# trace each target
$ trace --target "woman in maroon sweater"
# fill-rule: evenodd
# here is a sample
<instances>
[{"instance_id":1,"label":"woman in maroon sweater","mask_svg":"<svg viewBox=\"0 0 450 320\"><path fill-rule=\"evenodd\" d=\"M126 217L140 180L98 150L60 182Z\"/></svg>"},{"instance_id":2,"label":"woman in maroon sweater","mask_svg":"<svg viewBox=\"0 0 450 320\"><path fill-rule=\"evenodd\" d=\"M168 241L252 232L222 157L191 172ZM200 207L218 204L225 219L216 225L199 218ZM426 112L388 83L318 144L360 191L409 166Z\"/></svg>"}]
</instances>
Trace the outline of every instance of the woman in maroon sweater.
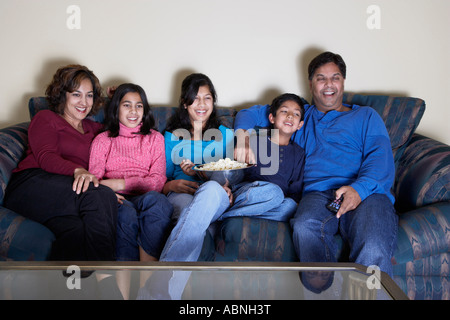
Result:
<instances>
[{"instance_id":1,"label":"woman in maroon sweater","mask_svg":"<svg viewBox=\"0 0 450 320\"><path fill-rule=\"evenodd\" d=\"M96 177L87 171L89 159L89 150L91 142L100 129L102 125L85 118L91 114L97 112L101 105L101 89L98 78L84 66L70 65L58 69L46 91L50 110L42 110L33 117L28 130L29 146L25 157L15 170L8 185L5 196L5 207L46 226L57 236L52 248L51 260L71 260L75 261L92 260L115 260L115 231L117 215L117 198L110 188L100 185Z\"/></svg>"}]
</instances>

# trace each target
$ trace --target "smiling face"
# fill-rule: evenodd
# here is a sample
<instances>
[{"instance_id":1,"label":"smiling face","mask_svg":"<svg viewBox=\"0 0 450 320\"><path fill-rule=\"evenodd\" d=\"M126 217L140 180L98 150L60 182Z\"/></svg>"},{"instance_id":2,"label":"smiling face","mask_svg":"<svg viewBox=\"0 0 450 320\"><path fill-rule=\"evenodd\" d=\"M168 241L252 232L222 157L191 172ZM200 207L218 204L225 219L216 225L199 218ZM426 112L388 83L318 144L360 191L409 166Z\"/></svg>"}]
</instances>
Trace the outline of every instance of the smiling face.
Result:
<instances>
[{"instance_id":1,"label":"smiling face","mask_svg":"<svg viewBox=\"0 0 450 320\"><path fill-rule=\"evenodd\" d=\"M66 104L63 113L63 117L70 123L74 124L75 126L83 120L90 112L92 108L94 100L94 95L92 82L86 78L80 82L79 87L75 91L71 92L66 92Z\"/></svg>"},{"instance_id":2,"label":"smiling face","mask_svg":"<svg viewBox=\"0 0 450 320\"><path fill-rule=\"evenodd\" d=\"M130 128L134 128L138 126L142 121L144 113L144 105L142 101L141 96L136 92L127 92L123 97L120 102L119 107L119 122L126 126Z\"/></svg>"},{"instance_id":3,"label":"smiling face","mask_svg":"<svg viewBox=\"0 0 450 320\"><path fill-rule=\"evenodd\" d=\"M198 123L201 122L203 128L204 127L211 114L213 110L214 105L213 96L210 91L209 87L205 85L206 86L200 86L197 94L192 104L188 106L185 105L193 128L195 128L194 123Z\"/></svg>"},{"instance_id":4,"label":"smiling face","mask_svg":"<svg viewBox=\"0 0 450 320\"><path fill-rule=\"evenodd\" d=\"M335 63L331 62L318 67L310 81L310 89L317 109L322 112L326 113L332 110L343 111L346 109L343 105L344 83L345 80L338 67Z\"/></svg>"},{"instance_id":5,"label":"smiling face","mask_svg":"<svg viewBox=\"0 0 450 320\"><path fill-rule=\"evenodd\" d=\"M274 126L274 128L279 130L279 135L282 136L282 135L290 138L293 133L299 129L300 129L303 124L303 121L301 121L302 115L300 106L296 102L291 100L286 100L288 101L283 102L276 112L276 115L269 114L269 120Z\"/></svg>"}]
</instances>

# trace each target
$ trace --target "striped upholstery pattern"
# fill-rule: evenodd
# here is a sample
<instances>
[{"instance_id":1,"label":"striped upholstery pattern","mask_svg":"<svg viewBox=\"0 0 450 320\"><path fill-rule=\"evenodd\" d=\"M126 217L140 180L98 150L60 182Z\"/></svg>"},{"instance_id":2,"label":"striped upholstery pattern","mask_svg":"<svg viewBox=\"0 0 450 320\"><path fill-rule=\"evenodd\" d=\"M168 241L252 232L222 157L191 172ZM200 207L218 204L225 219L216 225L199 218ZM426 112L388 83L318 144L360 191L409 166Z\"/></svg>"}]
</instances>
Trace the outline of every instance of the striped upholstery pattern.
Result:
<instances>
[{"instance_id":1,"label":"striped upholstery pattern","mask_svg":"<svg viewBox=\"0 0 450 320\"><path fill-rule=\"evenodd\" d=\"M400 97L377 95L365 95L346 93L343 99L345 103L352 105L369 106L376 110L384 121L390 138L393 152L396 163L401 156L404 149L420 122L425 110L425 102L421 99L409 97Z\"/></svg>"},{"instance_id":2,"label":"striped upholstery pattern","mask_svg":"<svg viewBox=\"0 0 450 320\"><path fill-rule=\"evenodd\" d=\"M397 284L405 293L411 300L450 300L450 278L447 276L440 277L438 276L398 276L394 276L394 280Z\"/></svg>"},{"instance_id":3,"label":"striped upholstery pattern","mask_svg":"<svg viewBox=\"0 0 450 320\"><path fill-rule=\"evenodd\" d=\"M450 146L418 134L414 134L398 163L397 178L394 187L396 198L396 207L400 214L397 242L397 249L393 258L395 280L411 299L450 299Z\"/></svg>"},{"instance_id":4,"label":"striped upholstery pattern","mask_svg":"<svg viewBox=\"0 0 450 320\"><path fill-rule=\"evenodd\" d=\"M394 256L394 265L400 265L414 261L419 261L421 270L415 269L415 273L423 275L441 275L446 273L450 276L448 256L445 258L450 252L450 201L433 204L402 214L399 220L399 228L397 238L397 249ZM396 273L403 274L409 273L405 266L396 267ZM428 268L424 267L423 260L430 257L435 257L427 262ZM444 260L440 261L440 254L443 254Z\"/></svg>"},{"instance_id":5,"label":"striped upholstery pattern","mask_svg":"<svg viewBox=\"0 0 450 320\"><path fill-rule=\"evenodd\" d=\"M450 201L450 146L444 144L437 141L418 134L414 134L402 157L399 162L397 172L397 176L394 188L397 202L397 210L403 212L434 203L445 201Z\"/></svg>"}]
</instances>

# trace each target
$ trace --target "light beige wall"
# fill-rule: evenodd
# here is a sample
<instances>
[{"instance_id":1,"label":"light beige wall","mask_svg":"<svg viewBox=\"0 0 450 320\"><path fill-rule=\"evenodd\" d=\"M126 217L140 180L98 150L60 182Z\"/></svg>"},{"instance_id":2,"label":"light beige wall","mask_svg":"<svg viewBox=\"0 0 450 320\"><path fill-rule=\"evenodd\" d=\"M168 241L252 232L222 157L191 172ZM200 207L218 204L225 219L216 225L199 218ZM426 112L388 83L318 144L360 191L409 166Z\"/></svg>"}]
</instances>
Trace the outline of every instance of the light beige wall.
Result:
<instances>
[{"instance_id":1,"label":"light beige wall","mask_svg":"<svg viewBox=\"0 0 450 320\"><path fill-rule=\"evenodd\" d=\"M70 63L83 63L95 72L105 86L126 81L133 81L143 86L154 105L176 105L181 79L191 71L207 73L214 82L219 95L219 104L223 106L248 106L258 103L269 103L274 96L283 92L294 92L310 98L306 74L306 67L310 59L323 49L341 53L348 66L346 91L370 93L385 93L423 98L427 104L427 109L419 127L419 132L450 144L448 94L450 90L450 1L446 0L331 0L311 1L289 0L78 0L0 0L0 71L0 127L28 120L27 101L32 96L43 95L46 86L58 66ZM81 10L78 21L73 11L66 12L71 5L76 5ZM367 22L379 22L380 29L370 29ZM80 29L70 29L66 23L76 26L79 21ZM372 5L378 6L379 14L370 10Z\"/></svg>"}]
</instances>

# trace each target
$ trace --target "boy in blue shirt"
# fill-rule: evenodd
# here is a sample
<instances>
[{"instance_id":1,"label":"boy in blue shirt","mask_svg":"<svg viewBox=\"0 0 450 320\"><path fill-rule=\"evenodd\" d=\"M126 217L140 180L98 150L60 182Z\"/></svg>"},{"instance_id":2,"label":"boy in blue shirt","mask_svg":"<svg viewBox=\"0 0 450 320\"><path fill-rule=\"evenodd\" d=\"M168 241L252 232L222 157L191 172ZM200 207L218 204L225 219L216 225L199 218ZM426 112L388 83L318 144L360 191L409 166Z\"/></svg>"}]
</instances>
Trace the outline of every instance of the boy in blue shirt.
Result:
<instances>
[{"instance_id":1,"label":"boy in blue shirt","mask_svg":"<svg viewBox=\"0 0 450 320\"><path fill-rule=\"evenodd\" d=\"M288 221L293 215L297 208L297 204L301 197L303 182L303 172L305 153L303 149L291 140L292 135L303 126L304 107L302 99L295 94L285 93L275 98L270 106L270 110L267 119L270 124L270 134L253 135L251 139L252 150L256 157L255 166L245 170L244 181L233 188L234 205L222 215L221 219L236 216L254 216L255 206L259 201L256 199L260 193L256 191L259 186L265 186L260 192L269 192L267 188L268 183L273 187L270 191L274 199L278 199L278 203L271 201L267 203L265 212L261 212L257 217L280 221ZM266 130L260 130L261 133Z\"/></svg>"}]
</instances>

